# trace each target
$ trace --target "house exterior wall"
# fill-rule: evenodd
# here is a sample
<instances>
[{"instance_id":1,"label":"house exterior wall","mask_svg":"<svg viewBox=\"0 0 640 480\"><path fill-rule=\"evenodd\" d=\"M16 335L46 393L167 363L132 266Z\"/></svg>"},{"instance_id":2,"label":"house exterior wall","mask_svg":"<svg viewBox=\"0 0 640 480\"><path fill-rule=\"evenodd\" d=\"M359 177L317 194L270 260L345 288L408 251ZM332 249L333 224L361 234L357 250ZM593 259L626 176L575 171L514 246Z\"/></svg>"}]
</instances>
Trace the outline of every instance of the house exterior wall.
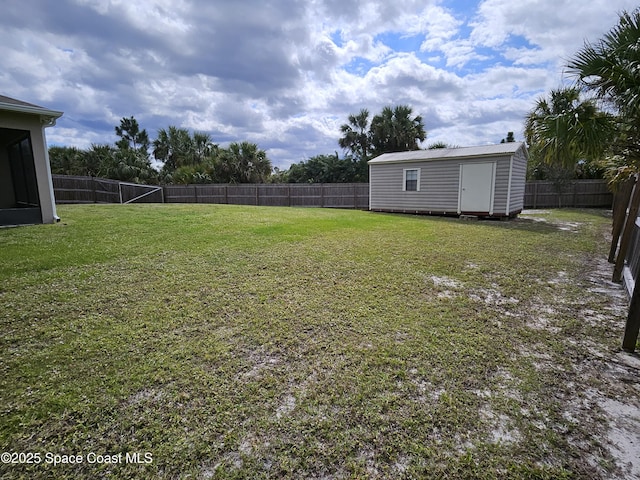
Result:
<instances>
[{"instance_id":1,"label":"house exterior wall","mask_svg":"<svg viewBox=\"0 0 640 480\"><path fill-rule=\"evenodd\" d=\"M485 156L473 158L462 158L374 164L370 164L370 210L414 213L459 214L461 164L470 163L496 163L493 199L493 216L507 216L522 211L526 171L526 158L523 150L518 150L517 155ZM414 168L420 170L420 192L403 192L403 170Z\"/></svg>"},{"instance_id":2,"label":"house exterior wall","mask_svg":"<svg viewBox=\"0 0 640 480\"><path fill-rule=\"evenodd\" d=\"M44 130L44 126L40 120L40 116L14 112L0 111L0 128L5 128L29 131L32 145L38 192L43 223L53 223L57 220L57 216L46 141Z\"/></svg>"}]
</instances>

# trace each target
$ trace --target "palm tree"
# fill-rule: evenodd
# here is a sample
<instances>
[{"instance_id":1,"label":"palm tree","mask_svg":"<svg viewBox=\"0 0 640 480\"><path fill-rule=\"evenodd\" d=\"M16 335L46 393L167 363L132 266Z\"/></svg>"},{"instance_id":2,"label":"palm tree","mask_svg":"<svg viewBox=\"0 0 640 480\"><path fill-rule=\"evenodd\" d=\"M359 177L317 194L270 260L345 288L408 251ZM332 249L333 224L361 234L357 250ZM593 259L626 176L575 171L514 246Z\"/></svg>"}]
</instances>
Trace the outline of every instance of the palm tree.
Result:
<instances>
[{"instance_id":1,"label":"palm tree","mask_svg":"<svg viewBox=\"0 0 640 480\"><path fill-rule=\"evenodd\" d=\"M86 167L86 163L84 157L86 156L84 152L75 147L51 146L48 150L51 171L53 174L72 175L85 175L94 173L94 171L90 171Z\"/></svg>"},{"instance_id":2,"label":"palm tree","mask_svg":"<svg viewBox=\"0 0 640 480\"><path fill-rule=\"evenodd\" d=\"M163 129L159 129L157 138L153 143L153 155L158 160L164 162L163 170L168 173L175 171L178 167L200 164L216 152L217 145L213 144L209 134L200 132L194 132L193 137L187 128L180 128L173 126L169 126L167 130Z\"/></svg>"},{"instance_id":3,"label":"palm tree","mask_svg":"<svg viewBox=\"0 0 640 480\"><path fill-rule=\"evenodd\" d=\"M579 160L585 159L589 160L598 159L604 152L613 136L613 116L599 110L593 100L581 98L580 90L576 88L562 88L551 91L549 98L540 98L532 111L528 114L525 124L525 136L532 156L537 157L545 163L566 169L573 169Z\"/></svg>"},{"instance_id":4,"label":"palm tree","mask_svg":"<svg viewBox=\"0 0 640 480\"><path fill-rule=\"evenodd\" d=\"M583 47L568 64L569 72L577 77L579 84L596 95L600 99L605 100L618 111L620 117L619 134L614 145L614 152L627 158L629 163L636 165L640 163L640 70L638 66L640 62L640 10L636 9L632 13L624 12L620 15L619 23L599 41L595 44L587 43Z\"/></svg>"},{"instance_id":5,"label":"palm tree","mask_svg":"<svg viewBox=\"0 0 640 480\"><path fill-rule=\"evenodd\" d=\"M95 176L130 182L141 183L156 183L157 179L157 173L151 165L146 153L130 149L115 148L111 145L99 145L93 144L87 152L87 161L100 166Z\"/></svg>"},{"instance_id":6,"label":"palm tree","mask_svg":"<svg viewBox=\"0 0 640 480\"><path fill-rule=\"evenodd\" d=\"M381 113L373 118L371 124L371 134L372 144L376 154L414 150L419 150L418 141L423 142L426 138L426 134L421 116L416 116L411 119L412 112L412 108L407 105L399 105L392 109L390 106L384 107Z\"/></svg>"},{"instance_id":7,"label":"palm tree","mask_svg":"<svg viewBox=\"0 0 640 480\"><path fill-rule=\"evenodd\" d=\"M351 152L357 160L366 161L370 152L370 145L371 143L369 129L369 111L366 109L362 109L357 115L350 114L348 118L349 123L341 125L340 130L343 136L339 140L340 147Z\"/></svg>"},{"instance_id":8,"label":"palm tree","mask_svg":"<svg viewBox=\"0 0 640 480\"><path fill-rule=\"evenodd\" d=\"M218 146L212 142L211 136L207 133L201 132L194 132L192 137L193 143L193 163L196 164L202 163L216 152Z\"/></svg>"},{"instance_id":9,"label":"palm tree","mask_svg":"<svg viewBox=\"0 0 640 480\"><path fill-rule=\"evenodd\" d=\"M183 146L185 137L189 138L189 132L185 129L181 129L174 126L169 126L168 129L161 128L158 132L157 137L153 142L153 154L156 160L164 162L163 171L171 173L181 166L187 164L184 160L185 155Z\"/></svg>"},{"instance_id":10,"label":"palm tree","mask_svg":"<svg viewBox=\"0 0 640 480\"><path fill-rule=\"evenodd\" d=\"M235 142L231 143L227 149L221 149L217 157L215 168L216 180L225 183L264 183L270 175L272 170L272 165L264 150L259 149L256 144L245 141L239 143Z\"/></svg>"}]
</instances>

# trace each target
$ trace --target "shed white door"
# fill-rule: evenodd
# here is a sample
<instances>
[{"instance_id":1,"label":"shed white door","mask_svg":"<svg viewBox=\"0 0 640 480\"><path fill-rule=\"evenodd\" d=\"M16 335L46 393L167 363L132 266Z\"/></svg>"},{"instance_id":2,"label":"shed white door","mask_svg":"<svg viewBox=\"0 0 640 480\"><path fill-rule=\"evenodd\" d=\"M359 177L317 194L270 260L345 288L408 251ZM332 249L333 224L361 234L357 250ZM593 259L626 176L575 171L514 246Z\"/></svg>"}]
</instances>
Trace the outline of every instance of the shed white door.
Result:
<instances>
[{"instance_id":1,"label":"shed white door","mask_svg":"<svg viewBox=\"0 0 640 480\"><path fill-rule=\"evenodd\" d=\"M493 196L495 177L495 162L489 162L485 163L477 163L461 164L460 175L460 213L466 212L481 213L486 212L493 215Z\"/></svg>"}]
</instances>

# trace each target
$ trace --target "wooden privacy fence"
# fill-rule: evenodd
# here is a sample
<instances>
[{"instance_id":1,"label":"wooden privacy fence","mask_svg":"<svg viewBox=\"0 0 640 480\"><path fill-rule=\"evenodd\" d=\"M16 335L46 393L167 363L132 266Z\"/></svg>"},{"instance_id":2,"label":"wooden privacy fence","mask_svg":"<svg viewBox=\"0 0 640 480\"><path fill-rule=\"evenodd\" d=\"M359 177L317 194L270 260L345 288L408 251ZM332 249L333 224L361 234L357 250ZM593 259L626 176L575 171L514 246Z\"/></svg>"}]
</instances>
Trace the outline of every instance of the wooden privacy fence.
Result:
<instances>
[{"instance_id":1,"label":"wooden privacy fence","mask_svg":"<svg viewBox=\"0 0 640 480\"><path fill-rule=\"evenodd\" d=\"M152 203L164 203L163 188L159 186L136 184L114 180L91 177L52 175L56 204L75 203Z\"/></svg>"},{"instance_id":2,"label":"wooden privacy fence","mask_svg":"<svg viewBox=\"0 0 640 480\"><path fill-rule=\"evenodd\" d=\"M289 206L367 209L369 202L369 188L367 183L351 183L339 184L237 184L189 185L185 186L169 185L164 187L165 203L210 203L267 206Z\"/></svg>"},{"instance_id":3,"label":"wooden privacy fence","mask_svg":"<svg viewBox=\"0 0 640 480\"><path fill-rule=\"evenodd\" d=\"M127 203L131 202L160 203L205 203L271 206L287 206L367 209L369 202L369 183L323 184L213 184L191 185L169 185L162 187L147 185L138 185L101 178L52 175L56 200L57 204L72 203Z\"/></svg>"},{"instance_id":4,"label":"wooden privacy fence","mask_svg":"<svg viewBox=\"0 0 640 480\"><path fill-rule=\"evenodd\" d=\"M168 185L163 187L144 185L138 185L100 178L53 175L56 203L125 203L129 202L202 203L210 203L273 206L322 207L367 209L369 204L369 183L295 184L224 184ZM577 180L560 187L549 181L535 181L526 183L524 203L525 208L588 207L611 208L613 195L608 189L605 180Z\"/></svg>"},{"instance_id":5,"label":"wooden privacy fence","mask_svg":"<svg viewBox=\"0 0 640 480\"><path fill-rule=\"evenodd\" d=\"M526 183L524 202L525 208L540 208L585 207L589 208L602 207L610 208L612 206L613 196L607 185L606 181L599 179L595 180L576 180L563 184L559 184L549 181L530 181Z\"/></svg>"}]
</instances>

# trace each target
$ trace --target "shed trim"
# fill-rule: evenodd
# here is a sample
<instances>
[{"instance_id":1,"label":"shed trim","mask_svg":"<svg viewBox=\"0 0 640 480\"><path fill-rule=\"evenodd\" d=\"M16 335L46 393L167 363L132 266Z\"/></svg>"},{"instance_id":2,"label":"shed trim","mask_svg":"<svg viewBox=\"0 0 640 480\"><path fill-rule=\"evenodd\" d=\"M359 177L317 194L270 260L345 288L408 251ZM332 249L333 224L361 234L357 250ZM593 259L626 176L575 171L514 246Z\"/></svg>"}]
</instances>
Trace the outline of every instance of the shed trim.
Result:
<instances>
[{"instance_id":1,"label":"shed trim","mask_svg":"<svg viewBox=\"0 0 640 480\"><path fill-rule=\"evenodd\" d=\"M373 182L369 181L369 188L368 186L369 194L369 210L372 210L372 200L371 202L372 196L372 183ZM369 165L368 170L368 178L371 179L372 172L372 168L371 165Z\"/></svg>"},{"instance_id":2,"label":"shed trim","mask_svg":"<svg viewBox=\"0 0 640 480\"><path fill-rule=\"evenodd\" d=\"M510 212L511 195L512 183L513 167L514 155L512 155L509 160L509 166L508 185L506 203L506 211L508 215Z\"/></svg>"}]
</instances>

